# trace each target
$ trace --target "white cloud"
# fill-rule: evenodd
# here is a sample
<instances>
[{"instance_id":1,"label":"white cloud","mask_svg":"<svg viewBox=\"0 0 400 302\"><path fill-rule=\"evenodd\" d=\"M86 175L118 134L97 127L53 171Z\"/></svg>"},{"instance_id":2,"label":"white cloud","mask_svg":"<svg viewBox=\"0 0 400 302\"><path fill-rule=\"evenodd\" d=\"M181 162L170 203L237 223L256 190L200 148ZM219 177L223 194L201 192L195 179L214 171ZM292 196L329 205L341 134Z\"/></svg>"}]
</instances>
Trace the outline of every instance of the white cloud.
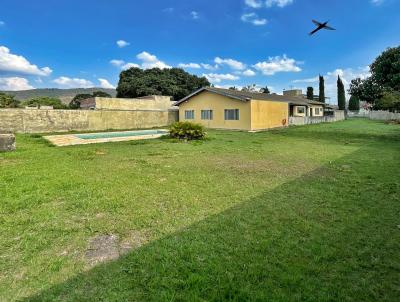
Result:
<instances>
[{"instance_id":1,"label":"white cloud","mask_svg":"<svg viewBox=\"0 0 400 302\"><path fill-rule=\"evenodd\" d=\"M384 3L386 1L384 0L370 0L370 3L374 5L378 6Z\"/></svg>"},{"instance_id":2,"label":"white cloud","mask_svg":"<svg viewBox=\"0 0 400 302\"><path fill-rule=\"evenodd\" d=\"M200 64L204 69L209 70L214 70L218 69L218 65L212 65L203 63Z\"/></svg>"},{"instance_id":3,"label":"white cloud","mask_svg":"<svg viewBox=\"0 0 400 302\"><path fill-rule=\"evenodd\" d=\"M319 77L317 75L316 77L303 79L298 79L291 82L295 83L314 83L319 81Z\"/></svg>"},{"instance_id":4,"label":"white cloud","mask_svg":"<svg viewBox=\"0 0 400 302\"><path fill-rule=\"evenodd\" d=\"M141 65L143 69L158 68L162 69L166 68L170 68L172 67L166 64L162 61L158 60L158 59L156 56L149 53L145 51L141 52L143 53L140 53L136 56L138 60L142 61L142 63Z\"/></svg>"},{"instance_id":5,"label":"white cloud","mask_svg":"<svg viewBox=\"0 0 400 302\"><path fill-rule=\"evenodd\" d=\"M223 59L219 57L216 57L214 60L215 63L221 65L226 65L235 70L244 70L246 67L247 66L243 63L239 61L232 59Z\"/></svg>"},{"instance_id":6,"label":"white cloud","mask_svg":"<svg viewBox=\"0 0 400 302\"><path fill-rule=\"evenodd\" d=\"M224 80L228 80L232 81L240 79L239 77L231 74L220 74L210 73L208 74L203 74L203 76L207 78L211 83L219 83Z\"/></svg>"},{"instance_id":7,"label":"white cloud","mask_svg":"<svg viewBox=\"0 0 400 302\"><path fill-rule=\"evenodd\" d=\"M112 66L120 67L125 64L125 61L121 60L114 59L110 61L110 64L114 65Z\"/></svg>"},{"instance_id":8,"label":"white cloud","mask_svg":"<svg viewBox=\"0 0 400 302\"><path fill-rule=\"evenodd\" d=\"M253 70L249 69L246 70L242 73L243 75L248 77L255 76L256 74Z\"/></svg>"},{"instance_id":9,"label":"white cloud","mask_svg":"<svg viewBox=\"0 0 400 302\"><path fill-rule=\"evenodd\" d=\"M0 72L18 73L30 75L47 76L51 74L52 70L48 67L39 68L38 66L30 63L27 59L22 56L12 54L8 48L0 45Z\"/></svg>"},{"instance_id":10,"label":"white cloud","mask_svg":"<svg viewBox=\"0 0 400 302\"><path fill-rule=\"evenodd\" d=\"M141 68L140 65L139 65L135 63L133 63L129 62L121 66L121 69L126 70L132 68Z\"/></svg>"},{"instance_id":11,"label":"white cloud","mask_svg":"<svg viewBox=\"0 0 400 302\"><path fill-rule=\"evenodd\" d=\"M264 25L268 23L268 20L264 18L259 18L257 14L255 13L246 13L241 16L241 20L246 23L250 23L256 26L260 26Z\"/></svg>"},{"instance_id":12,"label":"white cloud","mask_svg":"<svg viewBox=\"0 0 400 302\"><path fill-rule=\"evenodd\" d=\"M188 68L199 69L201 68L200 64L194 63L190 63L184 64L186 63L181 63L177 65L179 66L177 67L184 68Z\"/></svg>"},{"instance_id":13,"label":"white cloud","mask_svg":"<svg viewBox=\"0 0 400 302\"><path fill-rule=\"evenodd\" d=\"M245 4L250 7L253 8L258 8L262 7L263 4L261 0L245 0Z\"/></svg>"},{"instance_id":14,"label":"white cloud","mask_svg":"<svg viewBox=\"0 0 400 302\"><path fill-rule=\"evenodd\" d=\"M115 85L114 87L108 80L102 78L98 78L98 80L100 83L100 87L102 88L106 88L115 89Z\"/></svg>"},{"instance_id":15,"label":"white cloud","mask_svg":"<svg viewBox=\"0 0 400 302\"><path fill-rule=\"evenodd\" d=\"M252 66L256 69L260 71L265 75L274 75L275 73L282 72L300 72L302 69L296 65L296 64L300 63L295 60L290 58L289 57L288 59L286 55L283 55L283 57L278 56L269 58L268 61L259 62Z\"/></svg>"},{"instance_id":16,"label":"white cloud","mask_svg":"<svg viewBox=\"0 0 400 302\"><path fill-rule=\"evenodd\" d=\"M199 19L199 15L198 12L194 11L193 10L190 14L193 20L195 20Z\"/></svg>"},{"instance_id":17,"label":"white cloud","mask_svg":"<svg viewBox=\"0 0 400 302\"><path fill-rule=\"evenodd\" d=\"M0 78L0 90L14 91L34 89L34 87L30 85L27 79L19 77L6 77L4 78Z\"/></svg>"},{"instance_id":18,"label":"white cloud","mask_svg":"<svg viewBox=\"0 0 400 302\"><path fill-rule=\"evenodd\" d=\"M0 26L4 26L5 24L5 22L0 20Z\"/></svg>"},{"instance_id":19,"label":"white cloud","mask_svg":"<svg viewBox=\"0 0 400 302\"><path fill-rule=\"evenodd\" d=\"M75 78L71 78L63 76L60 77L52 81L60 86L60 87L65 88L89 88L94 87L93 83L90 81L85 79Z\"/></svg>"},{"instance_id":20,"label":"white cloud","mask_svg":"<svg viewBox=\"0 0 400 302\"><path fill-rule=\"evenodd\" d=\"M293 0L267 0L266 2L266 6L268 7L277 6L282 8L293 3Z\"/></svg>"},{"instance_id":21,"label":"white cloud","mask_svg":"<svg viewBox=\"0 0 400 302\"><path fill-rule=\"evenodd\" d=\"M138 54L136 58L141 61L141 64L134 63L130 62L125 62L124 60L116 59L111 60L110 62L113 66L118 67L124 70L134 67L137 68L147 69L154 68L158 68L162 69L167 68L172 68L172 67L159 60L156 56L144 51L143 52Z\"/></svg>"},{"instance_id":22,"label":"white cloud","mask_svg":"<svg viewBox=\"0 0 400 302\"><path fill-rule=\"evenodd\" d=\"M130 43L126 41L122 40L118 40L116 43L119 48L123 48L130 45Z\"/></svg>"}]
</instances>

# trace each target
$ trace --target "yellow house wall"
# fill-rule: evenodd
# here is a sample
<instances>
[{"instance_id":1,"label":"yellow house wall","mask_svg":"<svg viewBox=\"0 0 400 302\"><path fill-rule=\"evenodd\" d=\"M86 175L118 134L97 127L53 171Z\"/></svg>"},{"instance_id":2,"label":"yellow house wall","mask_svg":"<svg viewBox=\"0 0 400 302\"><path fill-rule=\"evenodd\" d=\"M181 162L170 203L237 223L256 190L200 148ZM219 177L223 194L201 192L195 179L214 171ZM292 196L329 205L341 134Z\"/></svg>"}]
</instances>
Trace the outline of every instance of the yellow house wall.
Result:
<instances>
[{"instance_id":1,"label":"yellow house wall","mask_svg":"<svg viewBox=\"0 0 400 302\"><path fill-rule=\"evenodd\" d=\"M280 127L288 125L288 110L289 106L288 103L282 102L259 100L251 100L251 130L257 130L266 129ZM285 124L282 123L285 122Z\"/></svg>"},{"instance_id":2,"label":"yellow house wall","mask_svg":"<svg viewBox=\"0 0 400 302\"><path fill-rule=\"evenodd\" d=\"M208 128L232 129L243 130L251 130L251 106L250 101L246 102L239 100L232 99L227 97L206 91L192 97L186 102L179 105L179 121L188 121L201 124ZM225 120L224 115L224 109L239 109L239 120ZM213 110L213 120L201 120L201 110ZM185 119L185 110L195 110L194 119L188 120Z\"/></svg>"}]
</instances>

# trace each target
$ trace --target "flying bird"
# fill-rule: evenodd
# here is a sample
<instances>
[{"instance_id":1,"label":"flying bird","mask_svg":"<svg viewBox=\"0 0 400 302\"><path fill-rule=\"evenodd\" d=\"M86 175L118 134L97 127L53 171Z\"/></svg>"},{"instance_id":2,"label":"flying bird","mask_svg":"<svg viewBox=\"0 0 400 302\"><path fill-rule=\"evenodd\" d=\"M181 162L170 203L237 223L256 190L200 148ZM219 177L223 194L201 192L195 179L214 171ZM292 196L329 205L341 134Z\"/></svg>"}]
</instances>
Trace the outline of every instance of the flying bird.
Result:
<instances>
[{"instance_id":1,"label":"flying bird","mask_svg":"<svg viewBox=\"0 0 400 302\"><path fill-rule=\"evenodd\" d=\"M318 31L322 29L331 30L337 30L327 25L329 21L325 22L326 23L321 23L315 20L312 20L312 21L317 27L316 29L309 33L309 35L312 35Z\"/></svg>"}]
</instances>

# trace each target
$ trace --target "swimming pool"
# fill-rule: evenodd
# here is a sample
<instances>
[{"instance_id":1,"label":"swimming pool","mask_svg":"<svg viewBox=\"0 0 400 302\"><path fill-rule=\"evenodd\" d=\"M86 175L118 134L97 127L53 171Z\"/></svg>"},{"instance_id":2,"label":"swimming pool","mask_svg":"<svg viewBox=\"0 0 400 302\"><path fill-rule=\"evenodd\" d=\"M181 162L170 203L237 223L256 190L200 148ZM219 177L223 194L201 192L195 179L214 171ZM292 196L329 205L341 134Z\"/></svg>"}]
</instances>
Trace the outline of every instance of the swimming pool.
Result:
<instances>
[{"instance_id":1,"label":"swimming pool","mask_svg":"<svg viewBox=\"0 0 400 302\"><path fill-rule=\"evenodd\" d=\"M131 131L115 132L93 133L82 134L78 134L74 135L78 138L83 139L97 139L108 138L129 137L137 136L150 135L159 135L166 134L169 132L166 130L139 130L135 131Z\"/></svg>"},{"instance_id":2,"label":"swimming pool","mask_svg":"<svg viewBox=\"0 0 400 302\"><path fill-rule=\"evenodd\" d=\"M44 138L51 142L53 145L60 146L66 146L88 144L102 143L127 141L136 140L142 140L159 138L169 133L169 131L165 129L151 129L149 130L140 130L128 131L108 132L90 133L80 134L74 134L60 135L44 136Z\"/></svg>"}]
</instances>

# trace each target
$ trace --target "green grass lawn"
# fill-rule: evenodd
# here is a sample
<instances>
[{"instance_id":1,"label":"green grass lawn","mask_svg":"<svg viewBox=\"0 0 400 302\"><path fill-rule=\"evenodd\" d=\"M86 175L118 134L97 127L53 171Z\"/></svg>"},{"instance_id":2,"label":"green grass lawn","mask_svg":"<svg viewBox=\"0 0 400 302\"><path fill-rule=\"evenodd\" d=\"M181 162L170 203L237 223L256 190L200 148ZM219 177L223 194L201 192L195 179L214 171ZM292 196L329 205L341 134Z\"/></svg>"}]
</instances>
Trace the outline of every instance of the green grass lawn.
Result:
<instances>
[{"instance_id":1,"label":"green grass lawn","mask_svg":"<svg viewBox=\"0 0 400 302\"><path fill-rule=\"evenodd\" d=\"M0 301L26 300L31 301L328 301L396 301L400 295L400 126L360 119L257 133L209 131L209 141L182 143L166 139L77 146L58 148L50 146L38 135L17 135L17 152L0 154ZM120 258L93 266L87 260L86 251L92 238L108 234L117 236L135 248Z\"/></svg>"}]
</instances>

